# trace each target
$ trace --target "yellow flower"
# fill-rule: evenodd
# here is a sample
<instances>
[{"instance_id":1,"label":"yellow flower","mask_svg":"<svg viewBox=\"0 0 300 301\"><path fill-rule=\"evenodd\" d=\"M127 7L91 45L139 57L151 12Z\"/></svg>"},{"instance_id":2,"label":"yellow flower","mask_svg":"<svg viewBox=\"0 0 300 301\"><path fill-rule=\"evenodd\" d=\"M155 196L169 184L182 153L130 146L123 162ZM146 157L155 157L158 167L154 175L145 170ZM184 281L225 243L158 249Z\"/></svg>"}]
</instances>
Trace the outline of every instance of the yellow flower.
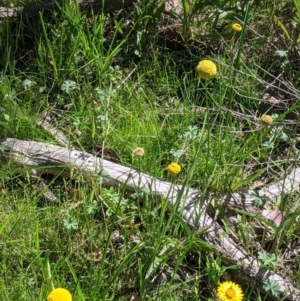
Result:
<instances>
[{"instance_id":1,"label":"yellow flower","mask_svg":"<svg viewBox=\"0 0 300 301\"><path fill-rule=\"evenodd\" d=\"M47 300L48 301L72 301L72 296L70 292L66 289L62 288L56 288L48 295Z\"/></svg>"},{"instance_id":2,"label":"yellow flower","mask_svg":"<svg viewBox=\"0 0 300 301\"><path fill-rule=\"evenodd\" d=\"M242 26L239 24L238 23L234 23L233 25L232 23L232 30L236 32L241 32L242 30Z\"/></svg>"},{"instance_id":3,"label":"yellow flower","mask_svg":"<svg viewBox=\"0 0 300 301\"><path fill-rule=\"evenodd\" d=\"M229 281L225 281L218 286L217 293L218 296L221 301L242 301L243 299L243 293L241 287L233 282Z\"/></svg>"},{"instance_id":4,"label":"yellow flower","mask_svg":"<svg viewBox=\"0 0 300 301\"><path fill-rule=\"evenodd\" d=\"M196 68L196 70L199 76L204 79L207 80L212 78L216 75L217 71L217 67L216 67L215 63L210 60L203 60L199 62Z\"/></svg>"},{"instance_id":5,"label":"yellow flower","mask_svg":"<svg viewBox=\"0 0 300 301\"><path fill-rule=\"evenodd\" d=\"M260 119L261 123L265 126L268 126L272 124L273 122L273 118L269 115L263 115Z\"/></svg>"},{"instance_id":6,"label":"yellow flower","mask_svg":"<svg viewBox=\"0 0 300 301\"><path fill-rule=\"evenodd\" d=\"M139 147L138 147L134 149L133 154L138 157L140 157L144 156L144 154L145 152L143 148Z\"/></svg>"},{"instance_id":7,"label":"yellow flower","mask_svg":"<svg viewBox=\"0 0 300 301\"><path fill-rule=\"evenodd\" d=\"M172 175L176 175L180 173L181 171L181 166L177 163L173 163L175 162L171 163L170 163L167 168L168 172Z\"/></svg>"}]
</instances>

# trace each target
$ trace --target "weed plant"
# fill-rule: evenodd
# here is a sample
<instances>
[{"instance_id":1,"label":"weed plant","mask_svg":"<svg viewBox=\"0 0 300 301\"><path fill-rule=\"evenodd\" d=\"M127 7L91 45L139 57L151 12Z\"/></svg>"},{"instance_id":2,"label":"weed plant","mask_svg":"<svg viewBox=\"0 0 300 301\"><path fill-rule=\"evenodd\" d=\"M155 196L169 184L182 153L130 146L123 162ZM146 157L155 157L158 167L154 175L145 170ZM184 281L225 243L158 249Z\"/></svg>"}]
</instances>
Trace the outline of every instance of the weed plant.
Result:
<instances>
[{"instance_id":1,"label":"weed plant","mask_svg":"<svg viewBox=\"0 0 300 301\"><path fill-rule=\"evenodd\" d=\"M57 143L54 137L38 126L36 120L44 113L50 114L54 125L67 136L71 144L78 148L164 180L200 189L203 194L219 194L266 185L284 178L298 164L299 150L298 120L300 107L298 86L300 4L296 1L205 1L181 0L183 11L172 16L182 28L181 39L185 50L176 51L165 46L166 38L159 33L165 22L166 1L140 1L131 8L118 13L87 16L75 5L64 4L48 19L41 13L34 18L23 16L17 20L0 20L1 77L0 82L0 115L1 137ZM9 165L2 165L0 173L0 299L4 301L21 300L44 300L54 287L64 287L70 290L75 300L216 300L216 285L227 275L234 274L235 267L226 267L210 245L201 239L201 230L189 228L179 214L169 208L167 200L140 191L128 192L121 185L114 188L105 187L105 174L88 181L80 178L71 180L59 176L42 178L58 200L58 204L48 204L37 187L39 179L32 179L30 170ZM299 239L299 193L295 192L272 201L286 213L279 227L261 217L266 229L270 225L278 241L272 252L257 248L258 234L254 232L256 218L239 210L237 230L231 225L225 216L220 215L228 233L236 238L249 253L259 257L264 267L290 275L298 286L300 281L299 254L288 257L291 262L285 267L287 246ZM197 76L195 68L201 59L209 59L216 64L218 71L213 79L206 81ZM279 94L284 105L275 110L262 99L267 90ZM244 300L267 300L255 287L243 286ZM175 176L168 175L167 167L172 161L181 165L181 172ZM264 288L279 299L276 283L265 283ZM259 119L267 113L274 121L268 126L263 126ZM232 23L242 24L242 32L232 32ZM137 146L144 149L143 156L133 155ZM291 265L293 275L287 273Z\"/></svg>"}]
</instances>

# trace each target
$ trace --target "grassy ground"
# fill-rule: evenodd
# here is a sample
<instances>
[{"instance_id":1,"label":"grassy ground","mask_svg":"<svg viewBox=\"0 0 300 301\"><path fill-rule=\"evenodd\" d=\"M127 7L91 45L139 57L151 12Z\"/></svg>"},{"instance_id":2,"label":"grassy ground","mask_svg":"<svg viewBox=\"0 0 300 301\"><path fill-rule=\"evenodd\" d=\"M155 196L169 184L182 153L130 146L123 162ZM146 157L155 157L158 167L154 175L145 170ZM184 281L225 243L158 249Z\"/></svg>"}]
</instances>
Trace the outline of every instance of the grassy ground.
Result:
<instances>
[{"instance_id":1,"label":"grassy ground","mask_svg":"<svg viewBox=\"0 0 300 301\"><path fill-rule=\"evenodd\" d=\"M55 138L37 125L37 117L46 112L51 115L54 125L67 135L71 143L79 149L96 154L157 177L182 184L191 166L195 167L189 186L199 188L205 193L221 193L243 188L255 188L280 179L292 168L296 167L299 154L298 123L300 107L298 85L300 6L299 1L247 1L242 5L237 1L216 1L214 6L183 0L184 13L174 18L182 25L182 35L176 44L186 45L184 50L170 49L163 37L158 34L163 26L162 8L157 1L142 1L134 8L117 15L98 15L88 19L77 7L65 5L48 20L39 15L34 19L23 18L17 21L2 20L0 24L0 56L1 60L0 109L1 139L7 137L56 143ZM216 286L233 267L224 267L221 262L194 230L187 227L183 221L168 208L167 201L136 192L129 194L122 186L115 188L104 188L101 183L66 179L59 177L44 179L59 201L56 205L46 204L28 170L6 166L0 170L0 299L5 301L16 300L45 300L52 287L67 287L78 300L216 300ZM291 268L293 280L300 284L299 257L284 258L284 247L299 236L299 195L295 193L274 201L286 215L278 232L284 240L274 253L262 256L271 269L285 273ZM245 227L236 234L252 255L263 251L256 243L249 249L249 244L259 239L251 230L252 220L239 216ZM219 72L213 80L205 81L196 74L195 67L201 59L210 59L216 63ZM262 100L267 88L282 100L279 107L273 108ZM254 287L242 286L246 300L266 300ZM183 171L176 177L169 176L165 168L171 162L179 162ZM263 126L258 120L265 114L271 115L275 121L269 126ZM230 27L235 21L243 26L242 32L234 33ZM137 146L145 149L145 155L139 158L132 153Z\"/></svg>"}]
</instances>

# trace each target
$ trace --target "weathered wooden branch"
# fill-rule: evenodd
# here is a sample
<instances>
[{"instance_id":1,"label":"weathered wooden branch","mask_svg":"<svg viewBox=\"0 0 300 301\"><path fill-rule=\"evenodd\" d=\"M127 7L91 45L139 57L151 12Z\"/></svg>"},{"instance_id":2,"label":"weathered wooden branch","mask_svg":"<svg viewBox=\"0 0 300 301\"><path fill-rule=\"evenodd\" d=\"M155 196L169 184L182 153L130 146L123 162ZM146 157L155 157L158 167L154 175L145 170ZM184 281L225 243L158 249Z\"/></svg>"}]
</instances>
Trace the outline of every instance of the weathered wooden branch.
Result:
<instances>
[{"instance_id":1,"label":"weathered wooden branch","mask_svg":"<svg viewBox=\"0 0 300 301\"><path fill-rule=\"evenodd\" d=\"M206 209L210 199L201 196L201 191L195 189L172 184L155 178L135 170L94 156L86 152L68 149L50 144L31 141L23 141L9 138L0 143L4 149L0 154L0 163L5 164L12 164L39 171L68 176L83 176L90 180L95 172L104 171L109 175L109 181L105 184L115 186L120 184L125 185L128 190L142 190L150 194L162 196L181 213L184 219L191 227L204 228L203 238L213 246L226 265L236 265L240 268L236 272L240 280L250 284L256 284L263 292L262 283L266 280L273 280L278 284L280 293L287 301L300 301L300 289L295 285L288 278L263 268L257 258L248 254L244 249L233 241L216 221L207 214ZM259 195L272 198L299 188L300 180L300 169L296 168L284 180L255 193ZM234 193L221 196L219 201L229 203L233 206L237 205L248 209L252 202L251 192L248 193ZM278 300L274 296L268 294L269 300Z\"/></svg>"},{"instance_id":2,"label":"weathered wooden branch","mask_svg":"<svg viewBox=\"0 0 300 301\"><path fill-rule=\"evenodd\" d=\"M100 12L109 13L132 5L138 0L81 0L77 0L80 9L88 14L89 14L93 11L94 14L98 14ZM21 12L26 12L28 17L32 17L36 16L41 12L48 14L54 11L57 7L57 3L53 2L50 2L39 5L33 5L27 8L19 7L10 8L8 7L0 7L0 18L18 18Z\"/></svg>"}]
</instances>

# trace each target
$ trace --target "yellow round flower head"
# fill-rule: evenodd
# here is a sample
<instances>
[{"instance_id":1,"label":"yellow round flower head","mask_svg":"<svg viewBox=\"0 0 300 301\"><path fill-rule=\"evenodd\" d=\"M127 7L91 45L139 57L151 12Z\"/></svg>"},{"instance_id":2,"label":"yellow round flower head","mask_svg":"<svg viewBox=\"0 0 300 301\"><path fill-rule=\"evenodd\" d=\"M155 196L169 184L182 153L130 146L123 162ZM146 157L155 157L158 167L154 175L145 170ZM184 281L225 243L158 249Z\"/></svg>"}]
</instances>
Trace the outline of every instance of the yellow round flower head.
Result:
<instances>
[{"instance_id":1,"label":"yellow round flower head","mask_svg":"<svg viewBox=\"0 0 300 301\"><path fill-rule=\"evenodd\" d=\"M48 301L72 301L72 296L70 292L66 289L62 288L56 288L48 295L47 300Z\"/></svg>"},{"instance_id":2,"label":"yellow round flower head","mask_svg":"<svg viewBox=\"0 0 300 301\"><path fill-rule=\"evenodd\" d=\"M143 148L139 147L138 147L134 149L133 154L138 157L140 157L144 156L144 154L145 152Z\"/></svg>"},{"instance_id":3,"label":"yellow round flower head","mask_svg":"<svg viewBox=\"0 0 300 301\"><path fill-rule=\"evenodd\" d=\"M180 173L181 169L181 166L177 163L173 163L175 162L171 163L170 163L167 168L168 172L172 175L176 175Z\"/></svg>"},{"instance_id":4,"label":"yellow round flower head","mask_svg":"<svg viewBox=\"0 0 300 301\"><path fill-rule=\"evenodd\" d=\"M236 32L241 32L242 30L242 26L240 24L236 23L235 22L232 26L232 30Z\"/></svg>"},{"instance_id":5,"label":"yellow round flower head","mask_svg":"<svg viewBox=\"0 0 300 301\"><path fill-rule=\"evenodd\" d=\"M218 286L217 293L218 296L221 301L242 301L243 299L243 293L241 287L233 282L229 281L224 281L226 282L223 282Z\"/></svg>"},{"instance_id":6,"label":"yellow round flower head","mask_svg":"<svg viewBox=\"0 0 300 301\"><path fill-rule=\"evenodd\" d=\"M272 124L273 122L273 118L269 115L263 115L260 119L261 123L265 126L268 126Z\"/></svg>"},{"instance_id":7,"label":"yellow round flower head","mask_svg":"<svg viewBox=\"0 0 300 301\"><path fill-rule=\"evenodd\" d=\"M214 62L213 62L210 60L203 60L199 62L196 68L196 70L199 76L204 79L207 80L208 80L214 77L217 73L217 67Z\"/></svg>"}]
</instances>

